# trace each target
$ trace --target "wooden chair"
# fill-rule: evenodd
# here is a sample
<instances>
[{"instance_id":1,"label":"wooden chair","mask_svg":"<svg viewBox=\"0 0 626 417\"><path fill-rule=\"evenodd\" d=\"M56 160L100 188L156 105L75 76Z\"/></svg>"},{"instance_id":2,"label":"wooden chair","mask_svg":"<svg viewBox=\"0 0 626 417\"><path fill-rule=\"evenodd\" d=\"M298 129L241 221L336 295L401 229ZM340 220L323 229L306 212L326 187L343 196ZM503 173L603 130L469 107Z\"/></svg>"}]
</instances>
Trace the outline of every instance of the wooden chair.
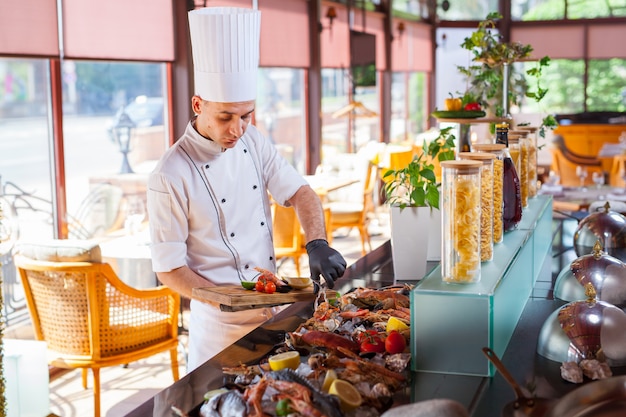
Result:
<instances>
[{"instance_id":1,"label":"wooden chair","mask_svg":"<svg viewBox=\"0 0 626 417\"><path fill-rule=\"evenodd\" d=\"M83 388L87 389L87 370L91 368L94 378L94 417L100 417L100 368L118 365L122 365L166 351L170 352L172 374L175 382L179 378L178 361L178 333L180 296L167 287L140 290L128 286L121 281L107 263L100 263L100 246L87 241L55 240L39 244L18 244L15 260L25 292L25 296L37 340L47 341L49 365L69 369L81 368Z\"/></svg>"},{"instance_id":2,"label":"wooden chair","mask_svg":"<svg viewBox=\"0 0 626 417\"><path fill-rule=\"evenodd\" d=\"M293 207L285 207L273 202L272 207L273 234L275 255L277 260L288 258L293 259L296 272L301 277L300 257L306 253L306 239L297 215ZM331 239L332 235L329 231L330 213L330 209L325 207L324 211L327 233L327 240L332 243Z\"/></svg>"},{"instance_id":3,"label":"wooden chair","mask_svg":"<svg viewBox=\"0 0 626 417\"><path fill-rule=\"evenodd\" d=\"M294 263L297 274L301 277L300 262L300 258L303 253L303 241L301 230L301 226L298 220L295 210L291 207L285 207L275 203L271 205L272 207L273 239L275 254L277 260L288 258L292 258Z\"/></svg>"},{"instance_id":4,"label":"wooden chair","mask_svg":"<svg viewBox=\"0 0 626 417\"><path fill-rule=\"evenodd\" d=\"M370 162L367 165L367 170L365 178L363 182L363 192L361 201L336 201L328 203L331 212L329 228L331 233L341 228L357 228L360 234L362 246L362 254L364 255L372 248L368 228L371 218L374 214L374 195L378 173L377 166Z\"/></svg>"},{"instance_id":5,"label":"wooden chair","mask_svg":"<svg viewBox=\"0 0 626 417\"><path fill-rule=\"evenodd\" d=\"M588 171L588 175L584 182L587 185L593 184L592 173L595 171L604 173L601 160L597 158L578 154L573 152L566 147L562 137L557 135L553 139L551 148L549 148L552 155L552 162L551 169L559 174L561 186L580 186L580 180L576 174L576 167L580 165L586 167Z\"/></svg>"}]
</instances>

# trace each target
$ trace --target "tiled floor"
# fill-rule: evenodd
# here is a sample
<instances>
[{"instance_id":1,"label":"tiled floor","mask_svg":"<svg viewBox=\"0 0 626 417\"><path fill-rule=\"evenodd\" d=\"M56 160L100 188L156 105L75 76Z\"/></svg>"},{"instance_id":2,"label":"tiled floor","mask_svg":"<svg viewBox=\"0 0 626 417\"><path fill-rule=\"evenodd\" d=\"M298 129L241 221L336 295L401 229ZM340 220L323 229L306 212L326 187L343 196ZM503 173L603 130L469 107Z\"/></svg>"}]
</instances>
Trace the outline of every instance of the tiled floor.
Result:
<instances>
[{"instance_id":1,"label":"tiled floor","mask_svg":"<svg viewBox=\"0 0 626 417\"><path fill-rule=\"evenodd\" d=\"M173 383L168 353L163 353L147 359L131 363L126 367L117 366L101 369L101 416L106 417L116 417L123 416L160 391ZM65 371L52 379L49 385L50 416L67 417L88 417L93 415L92 374L89 372L88 389L83 389L80 370ZM361 246L358 231L353 230L344 236L339 230L332 245L343 254L349 265L361 257ZM372 225L372 245L376 247L388 240L386 219L384 215L378 216L381 220L380 225ZM32 338L31 324L27 322L5 330L5 338ZM181 340L181 349L179 349L180 376L185 375L184 349L186 336L182 335ZM286 275L292 274L293 264L290 260L281 265L279 272ZM308 272L308 266L303 262L303 276ZM302 261L307 259L303 256Z\"/></svg>"}]
</instances>

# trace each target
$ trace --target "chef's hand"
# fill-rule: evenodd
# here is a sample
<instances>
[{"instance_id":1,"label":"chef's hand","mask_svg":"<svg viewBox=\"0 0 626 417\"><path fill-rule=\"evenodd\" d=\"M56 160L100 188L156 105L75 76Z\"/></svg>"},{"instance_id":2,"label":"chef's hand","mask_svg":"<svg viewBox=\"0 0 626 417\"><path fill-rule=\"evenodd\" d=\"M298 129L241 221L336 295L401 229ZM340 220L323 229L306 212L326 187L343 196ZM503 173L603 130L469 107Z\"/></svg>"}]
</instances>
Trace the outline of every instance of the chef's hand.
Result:
<instances>
[{"instance_id":1,"label":"chef's hand","mask_svg":"<svg viewBox=\"0 0 626 417\"><path fill-rule=\"evenodd\" d=\"M311 279L318 283L320 279L320 274L324 279L329 289L334 287L334 282L344 274L347 264L342 255L337 251L329 246L327 241L323 239L317 239L311 241L306 244L306 248L309 259L309 266L311 274Z\"/></svg>"}]
</instances>

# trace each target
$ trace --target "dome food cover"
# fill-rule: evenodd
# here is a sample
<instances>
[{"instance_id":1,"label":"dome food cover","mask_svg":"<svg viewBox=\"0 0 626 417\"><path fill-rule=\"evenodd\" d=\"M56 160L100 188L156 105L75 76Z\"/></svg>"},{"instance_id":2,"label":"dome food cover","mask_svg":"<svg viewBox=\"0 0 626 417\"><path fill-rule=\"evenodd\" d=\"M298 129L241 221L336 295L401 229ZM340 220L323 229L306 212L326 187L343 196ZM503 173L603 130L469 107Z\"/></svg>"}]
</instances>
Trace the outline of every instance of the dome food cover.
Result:
<instances>
[{"instance_id":1,"label":"dome food cover","mask_svg":"<svg viewBox=\"0 0 626 417\"><path fill-rule=\"evenodd\" d=\"M591 253L597 240L600 240L602 246L607 253L623 262L626 261L626 217L618 212L611 211L608 201L602 210L590 214L579 222L578 226L574 234L574 247L577 257Z\"/></svg>"},{"instance_id":2,"label":"dome food cover","mask_svg":"<svg viewBox=\"0 0 626 417\"><path fill-rule=\"evenodd\" d=\"M587 299L566 304L552 313L545 322L540 332L537 349L537 353L551 360L561 362L573 361L578 363L583 359L592 359L605 360L609 366L621 366L626 365L626 313L617 307L609 303L597 300L594 287L590 283L585 286Z\"/></svg>"},{"instance_id":3,"label":"dome food cover","mask_svg":"<svg viewBox=\"0 0 626 417\"><path fill-rule=\"evenodd\" d=\"M577 281L584 287L588 284L592 284L596 292L598 300L606 302L622 308L626 306L626 265L620 260L603 252L599 239L594 246L591 254L581 256L571 263L570 268Z\"/></svg>"}]
</instances>

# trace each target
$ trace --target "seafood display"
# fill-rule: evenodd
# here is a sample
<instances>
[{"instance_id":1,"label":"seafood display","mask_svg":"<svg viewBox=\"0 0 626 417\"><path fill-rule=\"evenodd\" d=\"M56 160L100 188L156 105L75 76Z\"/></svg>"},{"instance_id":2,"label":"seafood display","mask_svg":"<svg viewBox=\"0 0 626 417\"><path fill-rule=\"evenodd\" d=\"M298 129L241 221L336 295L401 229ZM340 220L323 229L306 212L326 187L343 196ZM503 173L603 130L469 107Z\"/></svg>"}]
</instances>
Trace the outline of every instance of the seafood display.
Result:
<instances>
[{"instance_id":1,"label":"seafood display","mask_svg":"<svg viewBox=\"0 0 626 417\"><path fill-rule=\"evenodd\" d=\"M331 299L321 294L316 302L313 315L292 332L286 334L284 342L279 344L257 364L222 369L226 380L223 388L206 393L206 400L199 409L200 416L309 416L314 417L379 416L392 406L394 394L408 388L409 376L408 366L411 356L408 348L410 333L409 286L403 285L378 289L358 288ZM299 366L294 366L293 358L300 358Z\"/></svg>"}]
</instances>

